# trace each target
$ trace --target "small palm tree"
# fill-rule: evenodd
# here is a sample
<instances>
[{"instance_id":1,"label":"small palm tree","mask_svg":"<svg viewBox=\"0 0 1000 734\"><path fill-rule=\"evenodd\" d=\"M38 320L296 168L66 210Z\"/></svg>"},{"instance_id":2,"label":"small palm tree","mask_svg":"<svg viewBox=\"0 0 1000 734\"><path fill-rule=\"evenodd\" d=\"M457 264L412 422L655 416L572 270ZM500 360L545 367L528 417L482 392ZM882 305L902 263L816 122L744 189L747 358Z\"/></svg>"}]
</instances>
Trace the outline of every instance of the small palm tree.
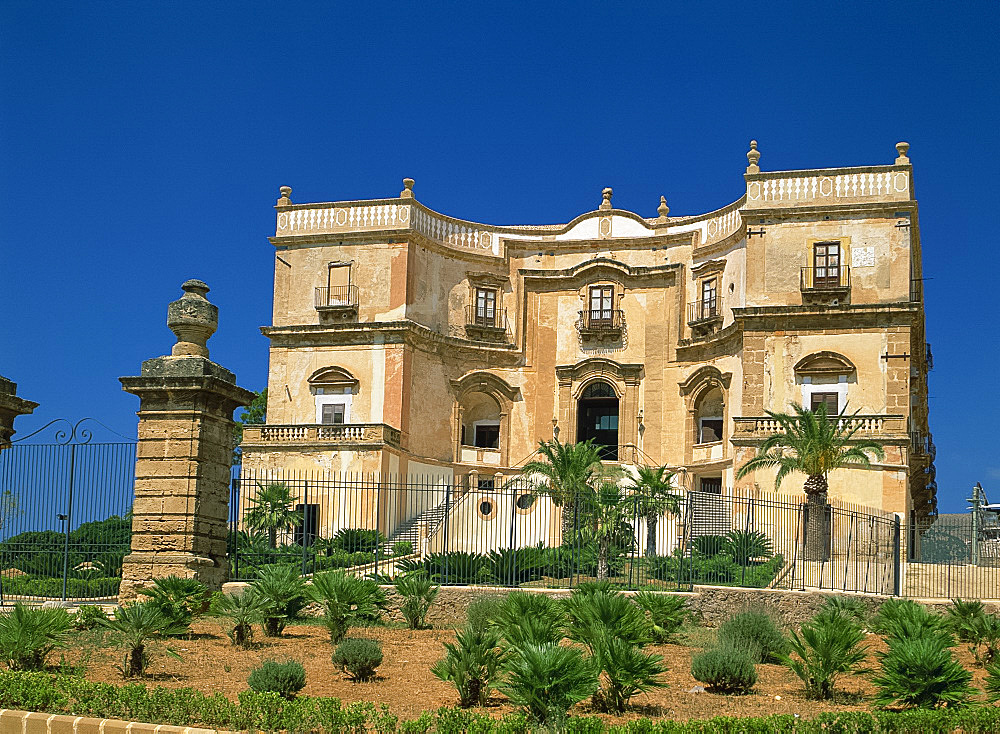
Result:
<instances>
[{"instance_id":1,"label":"small palm tree","mask_svg":"<svg viewBox=\"0 0 1000 734\"><path fill-rule=\"evenodd\" d=\"M853 466L870 467L869 452L882 461L886 453L876 441L853 439L860 425L850 421L843 411L836 417L828 417L825 405L821 404L816 411L806 409L798 404L792 403L794 414L765 412L780 425L780 430L762 441L757 454L736 472L736 480L740 479L758 469L776 467L775 491L788 474L797 471L808 475L803 487L810 509L807 533L806 559L817 560L826 556L824 519L828 490L828 473L836 469Z\"/></svg>"},{"instance_id":2,"label":"small palm tree","mask_svg":"<svg viewBox=\"0 0 1000 734\"><path fill-rule=\"evenodd\" d=\"M118 634L118 644L127 650L122 669L124 677L132 677L143 676L149 657L146 651L146 644L156 637L182 634L187 631L187 625L167 617L152 600L118 607L115 612L114 619L101 619L98 623Z\"/></svg>"},{"instance_id":3,"label":"small palm tree","mask_svg":"<svg viewBox=\"0 0 1000 734\"><path fill-rule=\"evenodd\" d=\"M629 519L635 512L635 504L614 481L606 481L601 483L592 499L592 504L584 509L589 525L584 530L584 536L596 540L597 550L597 580L606 580L609 576L609 563L612 545L627 543L631 545L634 531Z\"/></svg>"},{"instance_id":4,"label":"small palm tree","mask_svg":"<svg viewBox=\"0 0 1000 734\"><path fill-rule=\"evenodd\" d=\"M250 499L250 509L244 514L244 525L249 531L267 533L270 548L277 548L277 531L291 528L302 523L302 513L293 509L296 500L286 483L276 482L269 484L265 487L257 484L258 493Z\"/></svg>"},{"instance_id":5,"label":"small palm tree","mask_svg":"<svg viewBox=\"0 0 1000 734\"><path fill-rule=\"evenodd\" d=\"M526 476L541 478L545 482L538 490L551 498L554 504L562 508L562 542L567 542L572 536L574 530L582 525L585 518L578 518L580 507L594 507L597 489L600 485L617 474L617 469L603 465L601 459L601 449L590 440L574 444L560 443L557 439L539 442L538 452L542 457L525 464L522 471Z\"/></svg>"},{"instance_id":6,"label":"small palm tree","mask_svg":"<svg viewBox=\"0 0 1000 734\"><path fill-rule=\"evenodd\" d=\"M636 477L632 479L631 486L636 496L638 507L638 514L646 520L647 528L646 556L654 556L656 551L656 533L659 518L665 514L678 514L680 504L680 496L674 493L673 480L676 473L663 466L638 466Z\"/></svg>"}]
</instances>

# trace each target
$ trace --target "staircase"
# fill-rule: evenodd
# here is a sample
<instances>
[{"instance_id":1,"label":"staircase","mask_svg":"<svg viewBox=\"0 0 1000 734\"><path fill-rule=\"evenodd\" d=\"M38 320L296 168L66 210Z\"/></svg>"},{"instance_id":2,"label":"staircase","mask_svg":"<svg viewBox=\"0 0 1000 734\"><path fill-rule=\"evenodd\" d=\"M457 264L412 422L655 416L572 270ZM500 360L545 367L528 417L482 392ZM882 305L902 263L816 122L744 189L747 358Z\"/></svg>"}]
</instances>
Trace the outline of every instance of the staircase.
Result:
<instances>
[{"instance_id":1,"label":"staircase","mask_svg":"<svg viewBox=\"0 0 1000 734\"><path fill-rule=\"evenodd\" d=\"M724 535L732 529L730 507L725 498L720 494L701 492L690 492L691 504L690 533L691 537L698 537L704 535Z\"/></svg>"},{"instance_id":2,"label":"staircase","mask_svg":"<svg viewBox=\"0 0 1000 734\"><path fill-rule=\"evenodd\" d=\"M454 501L446 500L434 507L427 509L406 521L396 528L385 547L386 551L390 552L395 544L399 542L410 542L415 553L420 553L421 526L426 526L427 530L426 537L432 536L444 519L446 512L446 508L454 507Z\"/></svg>"}]
</instances>

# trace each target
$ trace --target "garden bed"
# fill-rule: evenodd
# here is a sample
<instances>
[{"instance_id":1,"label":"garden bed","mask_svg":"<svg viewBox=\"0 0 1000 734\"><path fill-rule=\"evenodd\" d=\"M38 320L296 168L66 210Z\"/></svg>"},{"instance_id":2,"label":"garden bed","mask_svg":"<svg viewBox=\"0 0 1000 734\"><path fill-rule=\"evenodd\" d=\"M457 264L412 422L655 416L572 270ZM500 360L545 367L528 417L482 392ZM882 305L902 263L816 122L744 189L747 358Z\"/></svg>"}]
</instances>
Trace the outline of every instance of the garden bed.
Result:
<instances>
[{"instance_id":1,"label":"garden bed","mask_svg":"<svg viewBox=\"0 0 1000 734\"><path fill-rule=\"evenodd\" d=\"M383 644L384 662L375 681L354 684L330 662L332 650L326 629L315 623L290 625L283 638L263 638L258 631L254 648L244 651L233 646L215 621L202 619L194 622L192 638L173 640L169 644L181 658L172 657L160 642L153 645L149 674L143 681L147 686L190 687L208 693L220 693L233 700L246 689L248 673L266 659L297 659L307 668L306 686L300 695L338 698L345 702L365 701L387 705L392 713L404 719L415 718L422 712L458 703L454 687L435 678L428 669L444 654L442 642L454 640L454 632L444 629L414 631L390 627L352 628L350 635L376 638ZM686 628L681 644L649 645L648 650L663 655L669 669L664 677L669 687L637 696L625 716L600 716L608 723L643 717L681 720L710 718L714 716L765 716L773 714L796 714L809 719L822 712L867 711L874 689L864 676L845 676L838 687L845 692L832 702L807 700L800 681L784 666L759 664L759 680L752 694L733 696L705 692L691 693L699 684L690 674L691 657L714 637L714 629ZM107 645L106 633L97 630L73 634L70 647L52 655L49 661L80 667L88 680L121 684L121 651ZM981 688L984 674L962 645L954 649L960 662L974 672L973 684ZM496 717L514 709L497 693L484 710ZM868 635L869 651L884 649L884 643L875 635ZM593 714L586 701L574 707L571 714Z\"/></svg>"}]
</instances>

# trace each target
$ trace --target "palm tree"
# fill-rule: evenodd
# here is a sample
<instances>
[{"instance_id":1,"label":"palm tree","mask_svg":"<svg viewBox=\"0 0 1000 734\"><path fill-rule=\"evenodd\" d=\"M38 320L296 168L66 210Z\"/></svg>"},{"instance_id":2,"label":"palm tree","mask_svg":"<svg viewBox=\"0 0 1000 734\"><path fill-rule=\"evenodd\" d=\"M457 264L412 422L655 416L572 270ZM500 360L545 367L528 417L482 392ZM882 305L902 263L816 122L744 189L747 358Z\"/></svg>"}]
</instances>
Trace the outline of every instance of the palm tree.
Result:
<instances>
[{"instance_id":1,"label":"palm tree","mask_svg":"<svg viewBox=\"0 0 1000 734\"><path fill-rule=\"evenodd\" d=\"M270 548L277 548L277 534L280 529L287 529L302 523L302 512L293 509L295 500L290 489L286 483L275 482L263 487L258 483L256 496L250 499L251 508L244 515L244 526L252 532L266 532Z\"/></svg>"},{"instance_id":2,"label":"palm tree","mask_svg":"<svg viewBox=\"0 0 1000 734\"><path fill-rule=\"evenodd\" d=\"M554 504L562 508L562 543L567 542L572 536L574 530L582 525L583 518L577 517L580 507L589 508L594 506L595 493L600 484L616 474L618 470L603 465L601 459L601 448L593 444L592 440L571 444L554 439L550 441L540 441L538 451L541 457L525 464L522 471L527 477L538 477L544 480L538 491L550 497Z\"/></svg>"},{"instance_id":3,"label":"palm tree","mask_svg":"<svg viewBox=\"0 0 1000 734\"><path fill-rule=\"evenodd\" d=\"M663 466L638 466L637 475L631 482L631 489L634 491L638 507L638 514L646 520L647 528L646 556L654 556L656 549L656 534L658 519L665 514L678 514L681 498L673 492L673 479L676 473Z\"/></svg>"},{"instance_id":4,"label":"palm tree","mask_svg":"<svg viewBox=\"0 0 1000 734\"><path fill-rule=\"evenodd\" d=\"M764 411L781 426L779 431L763 440L756 455L736 472L737 481L758 469L776 467L775 491L790 472L798 471L808 475L803 487L807 498L808 516L805 553L806 560L822 560L826 558L826 540L827 530L825 520L828 489L828 473L835 469L853 466L870 467L869 452L882 461L886 453L876 441L852 438L861 425L851 421L844 411L834 418L828 418L825 405L821 404L815 412L793 402L794 415Z\"/></svg>"},{"instance_id":5,"label":"palm tree","mask_svg":"<svg viewBox=\"0 0 1000 734\"><path fill-rule=\"evenodd\" d=\"M609 575L609 560L612 544L616 542L620 545L626 543L630 545L634 540L634 531L629 521L629 516L635 512L635 504L631 498L627 497L615 481L603 481L592 498L593 506L585 513L590 525L585 531L585 535L593 537L597 545L597 580L607 579Z\"/></svg>"}]
</instances>

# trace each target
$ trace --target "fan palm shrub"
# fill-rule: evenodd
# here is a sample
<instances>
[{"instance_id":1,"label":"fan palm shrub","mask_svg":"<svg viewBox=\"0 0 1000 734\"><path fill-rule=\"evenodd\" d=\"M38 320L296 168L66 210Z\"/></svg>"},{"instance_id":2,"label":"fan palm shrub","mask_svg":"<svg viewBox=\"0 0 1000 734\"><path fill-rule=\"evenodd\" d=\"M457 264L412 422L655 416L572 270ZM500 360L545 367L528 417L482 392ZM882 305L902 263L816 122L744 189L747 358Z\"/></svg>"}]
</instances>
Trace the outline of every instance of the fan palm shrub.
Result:
<instances>
[{"instance_id":1,"label":"fan palm shrub","mask_svg":"<svg viewBox=\"0 0 1000 734\"><path fill-rule=\"evenodd\" d=\"M878 689L875 700L878 705L885 706L897 705L922 708L935 708L946 704L949 708L965 704L976 691L970 684L972 675L956 661L951 652L939 636L930 635L922 637L891 639L888 652L880 653L881 671L872 680Z\"/></svg>"},{"instance_id":2,"label":"fan palm shrub","mask_svg":"<svg viewBox=\"0 0 1000 734\"><path fill-rule=\"evenodd\" d=\"M266 604L263 614L263 630L266 637L280 637L290 619L294 619L305 605L307 601L305 583L296 567L290 565L276 564L263 567L251 587Z\"/></svg>"},{"instance_id":3,"label":"fan palm shrub","mask_svg":"<svg viewBox=\"0 0 1000 734\"><path fill-rule=\"evenodd\" d=\"M619 469L602 464L601 449L590 440L572 444L562 443L554 439L540 442L537 452L540 457L525 464L522 471L525 476L541 481L537 488L538 492L551 498L552 502L562 510L561 526L563 543L572 538L575 530L587 526L586 511L594 506L594 499L598 486L620 474Z\"/></svg>"},{"instance_id":4,"label":"fan palm shrub","mask_svg":"<svg viewBox=\"0 0 1000 734\"><path fill-rule=\"evenodd\" d=\"M984 680L984 687L988 700L992 702L1000 701L1000 662L996 662L987 667L987 674Z\"/></svg>"},{"instance_id":5,"label":"fan palm shrub","mask_svg":"<svg viewBox=\"0 0 1000 734\"><path fill-rule=\"evenodd\" d=\"M667 514L678 514L680 505L680 495L676 493L673 481L676 473L663 466L639 466L636 471L636 476L630 481L630 488L633 492L637 502L638 515L645 519L647 536L645 551L645 556L650 557L656 555L656 535L659 518Z\"/></svg>"},{"instance_id":6,"label":"fan palm shrub","mask_svg":"<svg viewBox=\"0 0 1000 734\"><path fill-rule=\"evenodd\" d=\"M939 639L945 647L951 647L954 643L949 624L945 618L929 611L921 605L907 599L890 599L883 603L873 620L874 631L885 637L890 644L895 640L913 639L931 637Z\"/></svg>"},{"instance_id":7,"label":"fan palm shrub","mask_svg":"<svg viewBox=\"0 0 1000 734\"><path fill-rule=\"evenodd\" d=\"M501 634L491 625L471 620L464 628L457 632L455 643L445 642L446 655L431 668L431 673L441 680L453 684L459 695L459 704L464 708L475 705L484 705L493 689L504 658L499 649Z\"/></svg>"},{"instance_id":8,"label":"fan palm shrub","mask_svg":"<svg viewBox=\"0 0 1000 734\"><path fill-rule=\"evenodd\" d=\"M837 613L854 620L858 625L863 625L867 618L868 612L864 602L857 598L846 596L833 596L827 598L820 612Z\"/></svg>"},{"instance_id":9,"label":"fan palm shrub","mask_svg":"<svg viewBox=\"0 0 1000 734\"><path fill-rule=\"evenodd\" d=\"M439 585L435 587L428 574L424 570L397 576L394 582L395 591L402 597L400 608L410 630L416 630L426 628L426 617L440 589Z\"/></svg>"},{"instance_id":10,"label":"fan palm shrub","mask_svg":"<svg viewBox=\"0 0 1000 734\"><path fill-rule=\"evenodd\" d=\"M606 580L609 574L612 549L627 550L633 545L634 533L630 520L636 516L636 500L626 495L614 481L603 481L597 488L596 492L588 497L589 509L586 515L589 524L580 531L584 541L591 539L597 544L597 580ZM580 508L584 506L583 500Z\"/></svg>"},{"instance_id":11,"label":"fan palm shrub","mask_svg":"<svg viewBox=\"0 0 1000 734\"><path fill-rule=\"evenodd\" d=\"M569 708L596 692L598 685L598 671L590 659L585 657L579 648L563 647L553 643L542 645L527 645L513 651L505 666L507 675L499 689L516 705L525 707L533 720L542 726L553 726L557 728L565 721Z\"/></svg>"},{"instance_id":12,"label":"fan palm shrub","mask_svg":"<svg viewBox=\"0 0 1000 734\"><path fill-rule=\"evenodd\" d=\"M249 500L249 506L243 517L243 524L248 531L267 534L269 548L277 548L277 533L281 530L286 530L302 523L303 519L302 513L294 509L296 499L288 485L281 482L273 482L264 486L257 482L257 491Z\"/></svg>"},{"instance_id":13,"label":"fan palm shrub","mask_svg":"<svg viewBox=\"0 0 1000 734\"><path fill-rule=\"evenodd\" d=\"M668 642L681 627L687 617L686 602L684 597L649 591L644 591L634 595L633 600L646 614L650 624L650 631L652 639L657 642Z\"/></svg>"},{"instance_id":14,"label":"fan palm shrub","mask_svg":"<svg viewBox=\"0 0 1000 734\"><path fill-rule=\"evenodd\" d=\"M367 579L360 579L343 571L330 571L314 575L312 586L308 586L308 594L310 599L319 603L323 611L322 619L330 634L331 643L335 644L341 641L350 627L362 623L377 621L383 614L386 607L385 594L374 581Z\"/></svg>"},{"instance_id":15,"label":"fan palm shrub","mask_svg":"<svg viewBox=\"0 0 1000 734\"><path fill-rule=\"evenodd\" d=\"M531 644L539 645L559 642L564 636L565 619L561 605L545 594L513 591L492 611L492 621L508 645L515 647Z\"/></svg>"},{"instance_id":16,"label":"fan palm shrub","mask_svg":"<svg viewBox=\"0 0 1000 734\"><path fill-rule=\"evenodd\" d=\"M196 579L173 576L168 576L154 579L152 587L139 589L139 594L149 597L151 603L167 618L175 623L171 627L173 635L182 635L188 632L193 619L207 611L211 600L211 593L206 585Z\"/></svg>"},{"instance_id":17,"label":"fan palm shrub","mask_svg":"<svg viewBox=\"0 0 1000 734\"><path fill-rule=\"evenodd\" d=\"M779 426L779 430L762 441L755 456L737 470L735 478L739 480L759 469L777 468L774 484L775 491L791 472L801 472L807 476L804 487L809 510L805 554L806 560L824 560L826 556L827 531L825 525L825 510L827 503L829 473L839 468L854 466L868 468L871 462L869 454L880 460L884 459L885 453L881 445L875 441L855 438L861 422L854 421L843 410L838 416L828 416L826 406L821 404L814 412L793 402L791 414L765 411Z\"/></svg>"},{"instance_id":18,"label":"fan palm shrub","mask_svg":"<svg viewBox=\"0 0 1000 734\"><path fill-rule=\"evenodd\" d=\"M248 587L239 593L223 593L216 596L213 600L211 612L215 616L224 621L225 630L233 645L246 649L252 647L253 633L253 625L262 622L269 608L269 602L264 598L252 587Z\"/></svg>"},{"instance_id":19,"label":"fan palm shrub","mask_svg":"<svg viewBox=\"0 0 1000 734\"><path fill-rule=\"evenodd\" d=\"M788 667L804 682L807 697L826 700L832 699L837 675L866 672L860 667L868 654L863 645L864 633L859 625L850 617L838 612L823 611L802 625L799 633L792 631L788 645L791 653L783 658Z\"/></svg>"},{"instance_id":20,"label":"fan palm shrub","mask_svg":"<svg viewBox=\"0 0 1000 734\"><path fill-rule=\"evenodd\" d=\"M951 606L946 609L946 616L949 625L959 641L969 643L976 638L976 627L979 621L986 616L985 606L981 600L963 600L959 597L951 600Z\"/></svg>"},{"instance_id":21,"label":"fan palm shrub","mask_svg":"<svg viewBox=\"0 0 1000 734\"><path fill-rule=\"evenodd\" d=\"M490 577L493 582L503 586L515 587L541 578L546 564L545 552L541 547L529 546L522 548L506 548L492 551L487 554L487 561Z\"/></svg>"},{"instance_id":22,"label":"fan palm shrub","mask_svg":"<svg viewBox=\"0 0 1000 734\"><path fill-rule=\"evenodd\" d=\"M44 608L34 609L18 603L9 614L0 614L0 654L11 670L20 671L40 671L44 666L46 658L52 650L65 644L69 632L74 621L65 609L57 608L50 609Z\"/></svg>"},{"instance_id":23,"label":"fan palm shrub","mask_svg":"<svg viewBox=\"0 0 1000 734\"><path fill-rule=\"evenodd\" d=\"M125 678L142 676L149 661L147 646L150 641L161 636L173 636L184 633L187 629L187 625L164 614L153 600L117 607L113 619L101 620L100 624L115 633L117 644L127 651L121 670Z\"/></svg>"},{"instance_id":24,"label":"fan palm shrub","mask_svg":"<svg viewBox=\"0 0 1000 734\"><path fill-rule=\"evenodd\" d=\"M735 563L740 566L748 566L755 561L760 560L766 561L773 556L773 543L767 535L759 531L749 531L733 530L726 534L724 547L725 551L731 555Z\"/></svg>"}]
</instances>

